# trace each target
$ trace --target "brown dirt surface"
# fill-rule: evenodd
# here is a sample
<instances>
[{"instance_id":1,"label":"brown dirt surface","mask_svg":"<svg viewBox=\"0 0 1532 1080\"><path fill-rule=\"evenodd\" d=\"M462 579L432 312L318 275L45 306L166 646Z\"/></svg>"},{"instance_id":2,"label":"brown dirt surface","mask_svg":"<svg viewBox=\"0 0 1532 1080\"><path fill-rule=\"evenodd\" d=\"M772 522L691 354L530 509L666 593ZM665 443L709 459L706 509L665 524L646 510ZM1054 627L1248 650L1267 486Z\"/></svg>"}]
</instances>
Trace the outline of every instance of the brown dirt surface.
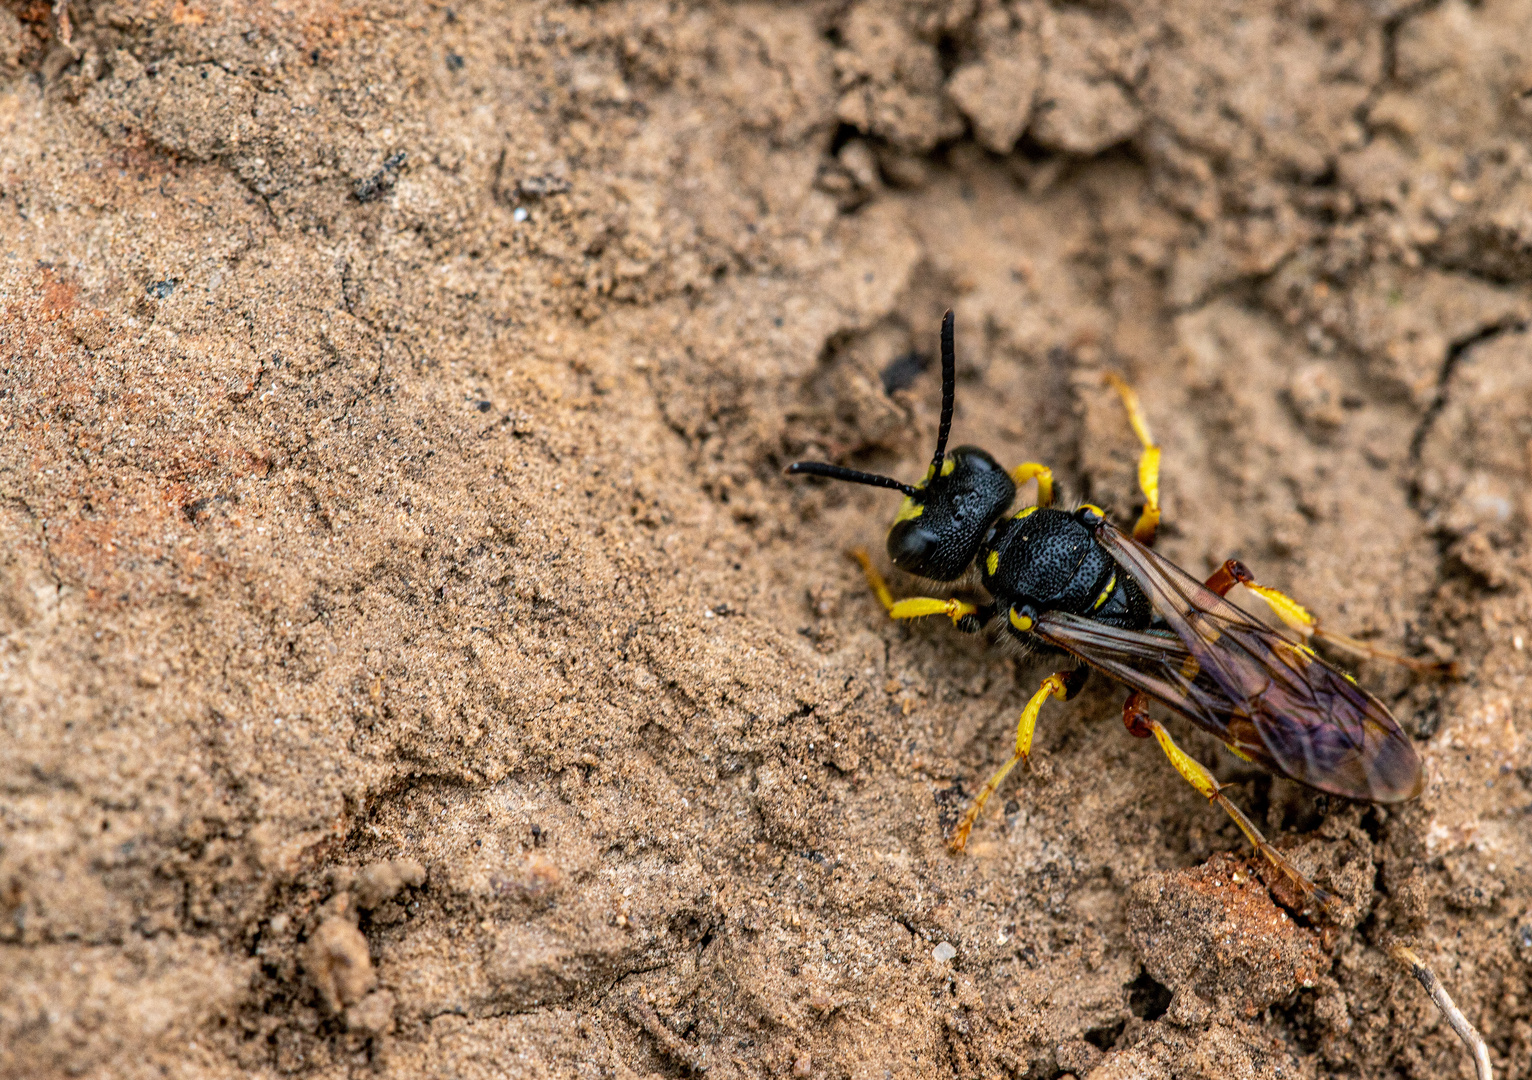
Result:
<instances>
[{"instance_id":1,"label":"brown dirt surface","mask_svg":"<svg viewBox=\"0 0 1532 1080\"><path fill-rule=\"evenodd\" d=\"M4 0L0 39L0 1076L586 1076L1418 1078L1467 1075L1464 1050L1419 987L1382 950L1398 938L1422 953L1487 1039L1500 1076L1532 1076L1532 164L1532 2L859 0L782 5L633 0L572 4ZM1328 800L1246 768L1180 722L1173 730L1344 912L1327 931L1275 906L1234 827L1120 724L1121 689L1098 677L1075 702L1045 708L1032 761L992 802L964 856L947 853L944 832L1010 748L1016 712L1050 666L926 623L891 624L843 552L880 541L897 505L890 492L785 478L783 464L811 456L917 479L937 427L936 327L950 305L959 325L956 440L1055 467L1064 497L1134 513L1136 445L1102 372L1131 377L1164 450L1165 554L1200 575L1234 555L1349 634L1463 667L1451 683L1367 661L1357 671L1415 738L1429 781L1419 801L1387 809Z\"/></svg>"}]
</instances>

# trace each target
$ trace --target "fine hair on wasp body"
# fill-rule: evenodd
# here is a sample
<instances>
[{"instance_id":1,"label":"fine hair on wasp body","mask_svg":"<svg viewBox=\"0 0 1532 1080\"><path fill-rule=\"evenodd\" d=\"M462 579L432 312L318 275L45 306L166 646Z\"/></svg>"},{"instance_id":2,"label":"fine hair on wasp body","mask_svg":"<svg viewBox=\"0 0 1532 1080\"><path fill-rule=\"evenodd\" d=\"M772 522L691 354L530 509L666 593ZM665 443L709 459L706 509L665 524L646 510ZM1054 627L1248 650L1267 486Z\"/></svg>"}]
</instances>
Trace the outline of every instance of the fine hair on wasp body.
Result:
<instances>
[{"instance_id":1,"label":"fine hair on wasp body","mask_svg":"<svg viewBox=\"0 0 1532 1080\"><path fill-rule=\"evenodd\" d=\"M1075 664L1050 674L1020 712L1013 755L985 784L950 837L951 850L962 851L981 811L1015 765L1028 759L1037 716L1049 697L1067 701L1078 693L1093 668L1129 687L1122 718L1132 736L1155 739L1176 770L1203 795L1221 806L1270 865L1313 906L1328 910L1334 901L1270 846L1205 766L1181 749L1148 708L1155 702L1217 737L1236 757L1327 794L1376 803L1394 803L1416 798L1425 783L1414 747L1382 702L1314 651L1307 642L1317 636L1339 648L1431 671L1441 666L1389 654L1330 630L1293 598L1258 582L1243 564L1232 558L1205 580L1195 578L1152 550L1159 522L1159 453L1135 391L1115 374L1103 379L1118 393L1142 450L1137 471L1145 505L1130 535L1116 528L1098 506L1056 507L1052 470L1032 461L1007 470L987 451L967 445L948 450L955 393L954 321L950 310L941 322L942 402L936 450L924 477L915 484L822 462L794 462L786 471L890 489L905 496L885 541L892 564L913 576L950 584L975 581L987 598L980 601L922 596L896 600L864 549L852 552L889 616L898 620L943 614L967 634L994 626L1000 638L1074 658ZM1279 631L1224 598L1237 583L1260 597L1287 626ZM1017 491L1036 480L1036 504L1014 509Z\"/></svg>"}]
</instances>

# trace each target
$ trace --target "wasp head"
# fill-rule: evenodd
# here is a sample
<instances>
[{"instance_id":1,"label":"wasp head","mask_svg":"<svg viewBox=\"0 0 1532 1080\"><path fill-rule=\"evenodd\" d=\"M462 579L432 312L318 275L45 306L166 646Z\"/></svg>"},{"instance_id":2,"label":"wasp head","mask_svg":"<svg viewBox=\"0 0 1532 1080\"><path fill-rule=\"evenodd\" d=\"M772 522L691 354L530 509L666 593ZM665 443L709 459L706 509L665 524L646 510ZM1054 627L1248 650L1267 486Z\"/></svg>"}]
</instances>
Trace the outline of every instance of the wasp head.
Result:
<instances>
[{"instance_id":1,"label":"wasp head","mask_svg":"<svg viewBox=\"0 0 1532 1080\"><path fill-rule=\"evenodd\" d=\"M1005 513L1015 496L1015 485L1011 477L986 450L965 446L946 452L952 417L955 382L955 356L952 312L947 312L942 325L943 401L936 453L923 481L913 486L885 477L818 462L797 462L788 467L788 473L804 473L901 491L906 497L887 538L887 550L894 564L909 573L940 581L951 581L961 576L975 558L989 527Z\"/></svg>"},{"instance_id":2,"label":"wasp head","mask_svg":"<svg viewBox=\"0 0 1532 1080\"><path fill-rule=\"evenodd\" d=\"M887 550L894 564L907 572L940 581L951 581L962 575L977 554L987 530L1008 509L1015 496L1015 486L1010 476L986 450L966 446L954 449L938 468L934 466L905 500L888 535Z\"/></svg>"}]
</instances>

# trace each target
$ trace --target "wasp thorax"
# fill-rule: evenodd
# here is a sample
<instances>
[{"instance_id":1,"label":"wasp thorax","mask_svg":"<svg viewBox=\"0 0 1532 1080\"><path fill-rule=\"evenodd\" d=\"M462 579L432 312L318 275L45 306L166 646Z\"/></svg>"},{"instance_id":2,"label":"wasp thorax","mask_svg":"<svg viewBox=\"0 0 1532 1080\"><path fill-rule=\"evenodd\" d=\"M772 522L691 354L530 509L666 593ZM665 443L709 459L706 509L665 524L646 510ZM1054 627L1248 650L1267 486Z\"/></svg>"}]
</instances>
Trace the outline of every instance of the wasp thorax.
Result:
<instances>
[{"instance_id":1,"label":"wasp thorax","mask_svg":"<svg viewBox=\"0 0 1532 1080\"><path fill-rule=\"evenodd\" d=\"M964 446L947 453L940 468L931 470L911 495L907 497L888 536L887 549L893 564L910 573L935 580L950 581L960 577L973 561L988 529L1009 507L1015 496L1015 485L1006 471L985 450Z\"/></svg>"}]
</instances>

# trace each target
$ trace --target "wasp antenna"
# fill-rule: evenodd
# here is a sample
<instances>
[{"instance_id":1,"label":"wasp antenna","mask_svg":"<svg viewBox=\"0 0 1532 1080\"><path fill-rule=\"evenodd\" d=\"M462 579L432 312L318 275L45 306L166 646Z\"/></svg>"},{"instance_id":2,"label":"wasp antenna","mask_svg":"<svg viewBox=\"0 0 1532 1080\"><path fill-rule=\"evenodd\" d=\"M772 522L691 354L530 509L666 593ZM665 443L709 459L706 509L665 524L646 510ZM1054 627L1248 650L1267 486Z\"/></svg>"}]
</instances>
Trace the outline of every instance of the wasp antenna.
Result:
<instances>
[{"instance_id":1,"label":"wasp antenna","mask_svg":"<svg viewBox=\"0 0 1532 1080\"><path fill-rule=\"evenodd\" d=\"M907 496L913 496L918 492L914 487L888 477L845 468L831 464L819 462L795 462L787 467L786 472L790 474L806 474L899 491Z\"/></svg>"},{"instance_id":2,"label":"wasp antenna","mask_svg":"<svg viewBox=\"0 0 1532 1080\"><path fill-rule=\"evenodd\" d=\"M933 460L933 475L940 475L953 414L955 393L955 352L954 315L950 308L944 315L941 330L942 387L942 404L937 446Z\"/></svg>"}]
</instances>

